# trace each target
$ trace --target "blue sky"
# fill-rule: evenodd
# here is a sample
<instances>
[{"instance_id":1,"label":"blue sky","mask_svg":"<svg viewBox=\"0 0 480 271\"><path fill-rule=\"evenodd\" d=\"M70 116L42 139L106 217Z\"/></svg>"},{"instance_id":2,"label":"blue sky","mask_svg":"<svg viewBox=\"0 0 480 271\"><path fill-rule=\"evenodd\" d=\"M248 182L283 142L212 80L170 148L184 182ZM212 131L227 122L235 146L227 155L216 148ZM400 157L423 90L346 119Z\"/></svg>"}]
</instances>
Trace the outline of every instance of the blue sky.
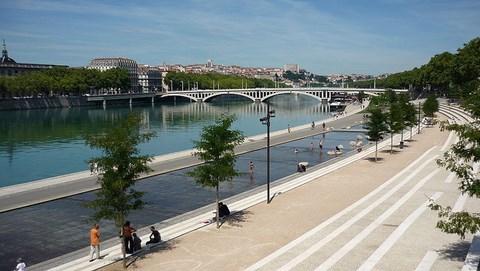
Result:
<instances>
[{"instance_id":1,"label":"blue sky","mask_svg":"<svg viewBox=\"0 0 480 271\"><path fill-rule=\"evenodd\" d=\"M480 35L480 0L328 0L175 0L152 1L36 0L1 0L0 5L2 12L0 19L0 39L6 39L8 54L18 62L83 66L88 65L91 59L101 57L123 57L136 60L140 64L159 65L163 63L172 64L205 64L209 58L216 64L256 67L282 67L287 63L294 63L311 72L324 75L338 73L378 74L399 72L423 65L434 55L447 51L454 53L466 43Z\"/></svg>"}]
</instances>

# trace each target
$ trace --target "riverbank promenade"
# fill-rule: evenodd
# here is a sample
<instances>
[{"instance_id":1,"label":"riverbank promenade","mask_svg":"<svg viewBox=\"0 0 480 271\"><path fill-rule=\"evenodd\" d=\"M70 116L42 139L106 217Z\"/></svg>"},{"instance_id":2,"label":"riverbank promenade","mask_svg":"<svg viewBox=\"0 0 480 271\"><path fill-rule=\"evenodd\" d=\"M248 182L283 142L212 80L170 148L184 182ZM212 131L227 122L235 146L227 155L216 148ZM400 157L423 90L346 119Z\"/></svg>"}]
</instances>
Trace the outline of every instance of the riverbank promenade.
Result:
<instances>
[{"instance_id":1,"label":"riverbank promenade","mask_svg":"<svg viewBox=\"0 0 480 271\"><path fill-rule=\"evenodd\" d=\"M447 235L436 229L437 213L427 207L432 200L457 210L480 211L478 200L469 198L458 191L456 177L451 173L437 166L436 161L456 139L454 134L441 130L437 125L424 128L410 140L406 140L404 148L399 148L400 136L394 136L394 151L390 154L390 139L379 144L378 161L373 161L375 148L371 145L363 151L347 157L334 163L309 168L306 172L292 175L290 180L273 187L271 193L274 197L270 204L266 203L264 190L246 197L223 200L234 213L226 218L217 230L214 223L203 223L213 216L210 210L194 214L188 219L161 230L163 242L155 247L144 246L142 251L128 257L128 270L477 270L479 253L478 237L468 234L464 241L455 235ZM87 254L50 270L123 270L119 257L120 245L101 250L102 259L89 262ZM148 234L145 230L140 236L143 241L148 240ZM409 131L404 136L408 138ZM478 172L478 166L473 168Z\"/></svg>"}]
</instances>

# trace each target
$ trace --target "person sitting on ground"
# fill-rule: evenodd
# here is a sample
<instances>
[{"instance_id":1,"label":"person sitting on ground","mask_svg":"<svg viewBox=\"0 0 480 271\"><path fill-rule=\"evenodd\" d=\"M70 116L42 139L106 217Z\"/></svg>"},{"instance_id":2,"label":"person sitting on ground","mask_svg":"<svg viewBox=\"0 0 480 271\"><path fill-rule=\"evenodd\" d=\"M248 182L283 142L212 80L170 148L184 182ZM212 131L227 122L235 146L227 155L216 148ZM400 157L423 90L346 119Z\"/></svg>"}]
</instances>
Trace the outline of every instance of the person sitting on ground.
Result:
<instances>
[{"instance_id":1,"label":"person sitting on ground","mask_svg":"<svg viewBox=\"0 0 480 271\"><path fill-rule=\"evenodd\" d=\"M229 215L230 213L230 211L226 204L223 204L221 201L219 204L219 217L221 218Z\"/></svg>"},{"instance_id":2,"label":"person sitting on ground","mask_svg":"<svg viewBox=\"0 0 480 271\"><path fill-rule=\"evenodd\" d=\"M137 235L136 233L132 233L133 245L133 252L134 252L138 251L142 249L141 244L141 240Z\"/></svg>"},{"instance_id":3,"label":"person sitting on ground","mask_svg":"<svg viewBox=\"0 0 480 271\"><path fill-rule=\"evenodd\" d=\"M151 231L150 240L146 242L147 245L153 243L159 243L161 241L161 237L159 231L154 228L156 227L152 226L150 228Z\"/></svg>"}]
</instances>

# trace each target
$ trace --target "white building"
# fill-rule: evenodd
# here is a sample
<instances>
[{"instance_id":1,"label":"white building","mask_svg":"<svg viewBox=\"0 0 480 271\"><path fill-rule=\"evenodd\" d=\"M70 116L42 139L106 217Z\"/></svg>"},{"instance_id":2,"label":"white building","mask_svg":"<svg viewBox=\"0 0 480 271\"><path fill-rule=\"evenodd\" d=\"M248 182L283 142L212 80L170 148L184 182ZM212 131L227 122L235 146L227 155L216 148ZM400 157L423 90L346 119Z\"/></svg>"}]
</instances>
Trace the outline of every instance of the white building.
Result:
<instances>
[{"instance_id":1,"label":"white building","mask_svg":"<svg viewBox=\"0 0 480 271\"><path fill-rule=\"evenodd\" d=\"M132 90L138 90L138 71L137 73L138 66L136 61L130 59L124 58L97 58L92 60L88 68L92 69L96 69L102 71L102 72L113 68L122 68L127 69L130 75L131 86Z\"/></svg>"},{"instance_id":2,"label":"white building","mask_svg":"<svg viewBox=\"0 0 480 271\"><path fill-rule=\"evenodd\" d=\"M286 71L290 71L294 73L299 73L299 65L297 64L286 64L285 63L284 68L285 73Z\"/></svg>"}]
</instances>

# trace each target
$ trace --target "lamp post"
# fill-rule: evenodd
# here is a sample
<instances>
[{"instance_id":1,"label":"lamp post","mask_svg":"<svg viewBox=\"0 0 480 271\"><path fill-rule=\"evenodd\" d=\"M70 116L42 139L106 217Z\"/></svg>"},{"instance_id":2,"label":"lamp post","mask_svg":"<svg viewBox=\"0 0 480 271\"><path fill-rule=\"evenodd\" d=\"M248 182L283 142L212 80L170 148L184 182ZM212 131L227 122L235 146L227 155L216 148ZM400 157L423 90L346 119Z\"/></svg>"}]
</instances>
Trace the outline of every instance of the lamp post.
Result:
<instances>
[{"instance_id":1,"label":"lamp post","mask_svg":"<svg viewBox=\"0 0 480 271\"><path fill-rule=\"evenodd\" d=\"M171 86L170 92L171 91L173 91L173 80L170 80Z\"/></svg>"},{"instance_id":2,"label":"lamp post","mask_svg":"<svg viewBox=\"0 0 480 271\"><path fill-rule=\"evenodd\" d=\"M182 92L184 89L184 83L185 82L181 81L182 88Z\"/></svg>"},{"instance_id":3,"label":"lamp post","mask_svg":"<svg viewBox=\"0 0 480 271\"><path fill-rule=\"evenodd\" d=\"M267 126L267 204L271 203L270 202L270 119L271 117L275 117L275 110L270 110L270 106L268 102L267 103L267 116L265 117L260 119L261 123Z\"/></svg>"}]
</instances>

